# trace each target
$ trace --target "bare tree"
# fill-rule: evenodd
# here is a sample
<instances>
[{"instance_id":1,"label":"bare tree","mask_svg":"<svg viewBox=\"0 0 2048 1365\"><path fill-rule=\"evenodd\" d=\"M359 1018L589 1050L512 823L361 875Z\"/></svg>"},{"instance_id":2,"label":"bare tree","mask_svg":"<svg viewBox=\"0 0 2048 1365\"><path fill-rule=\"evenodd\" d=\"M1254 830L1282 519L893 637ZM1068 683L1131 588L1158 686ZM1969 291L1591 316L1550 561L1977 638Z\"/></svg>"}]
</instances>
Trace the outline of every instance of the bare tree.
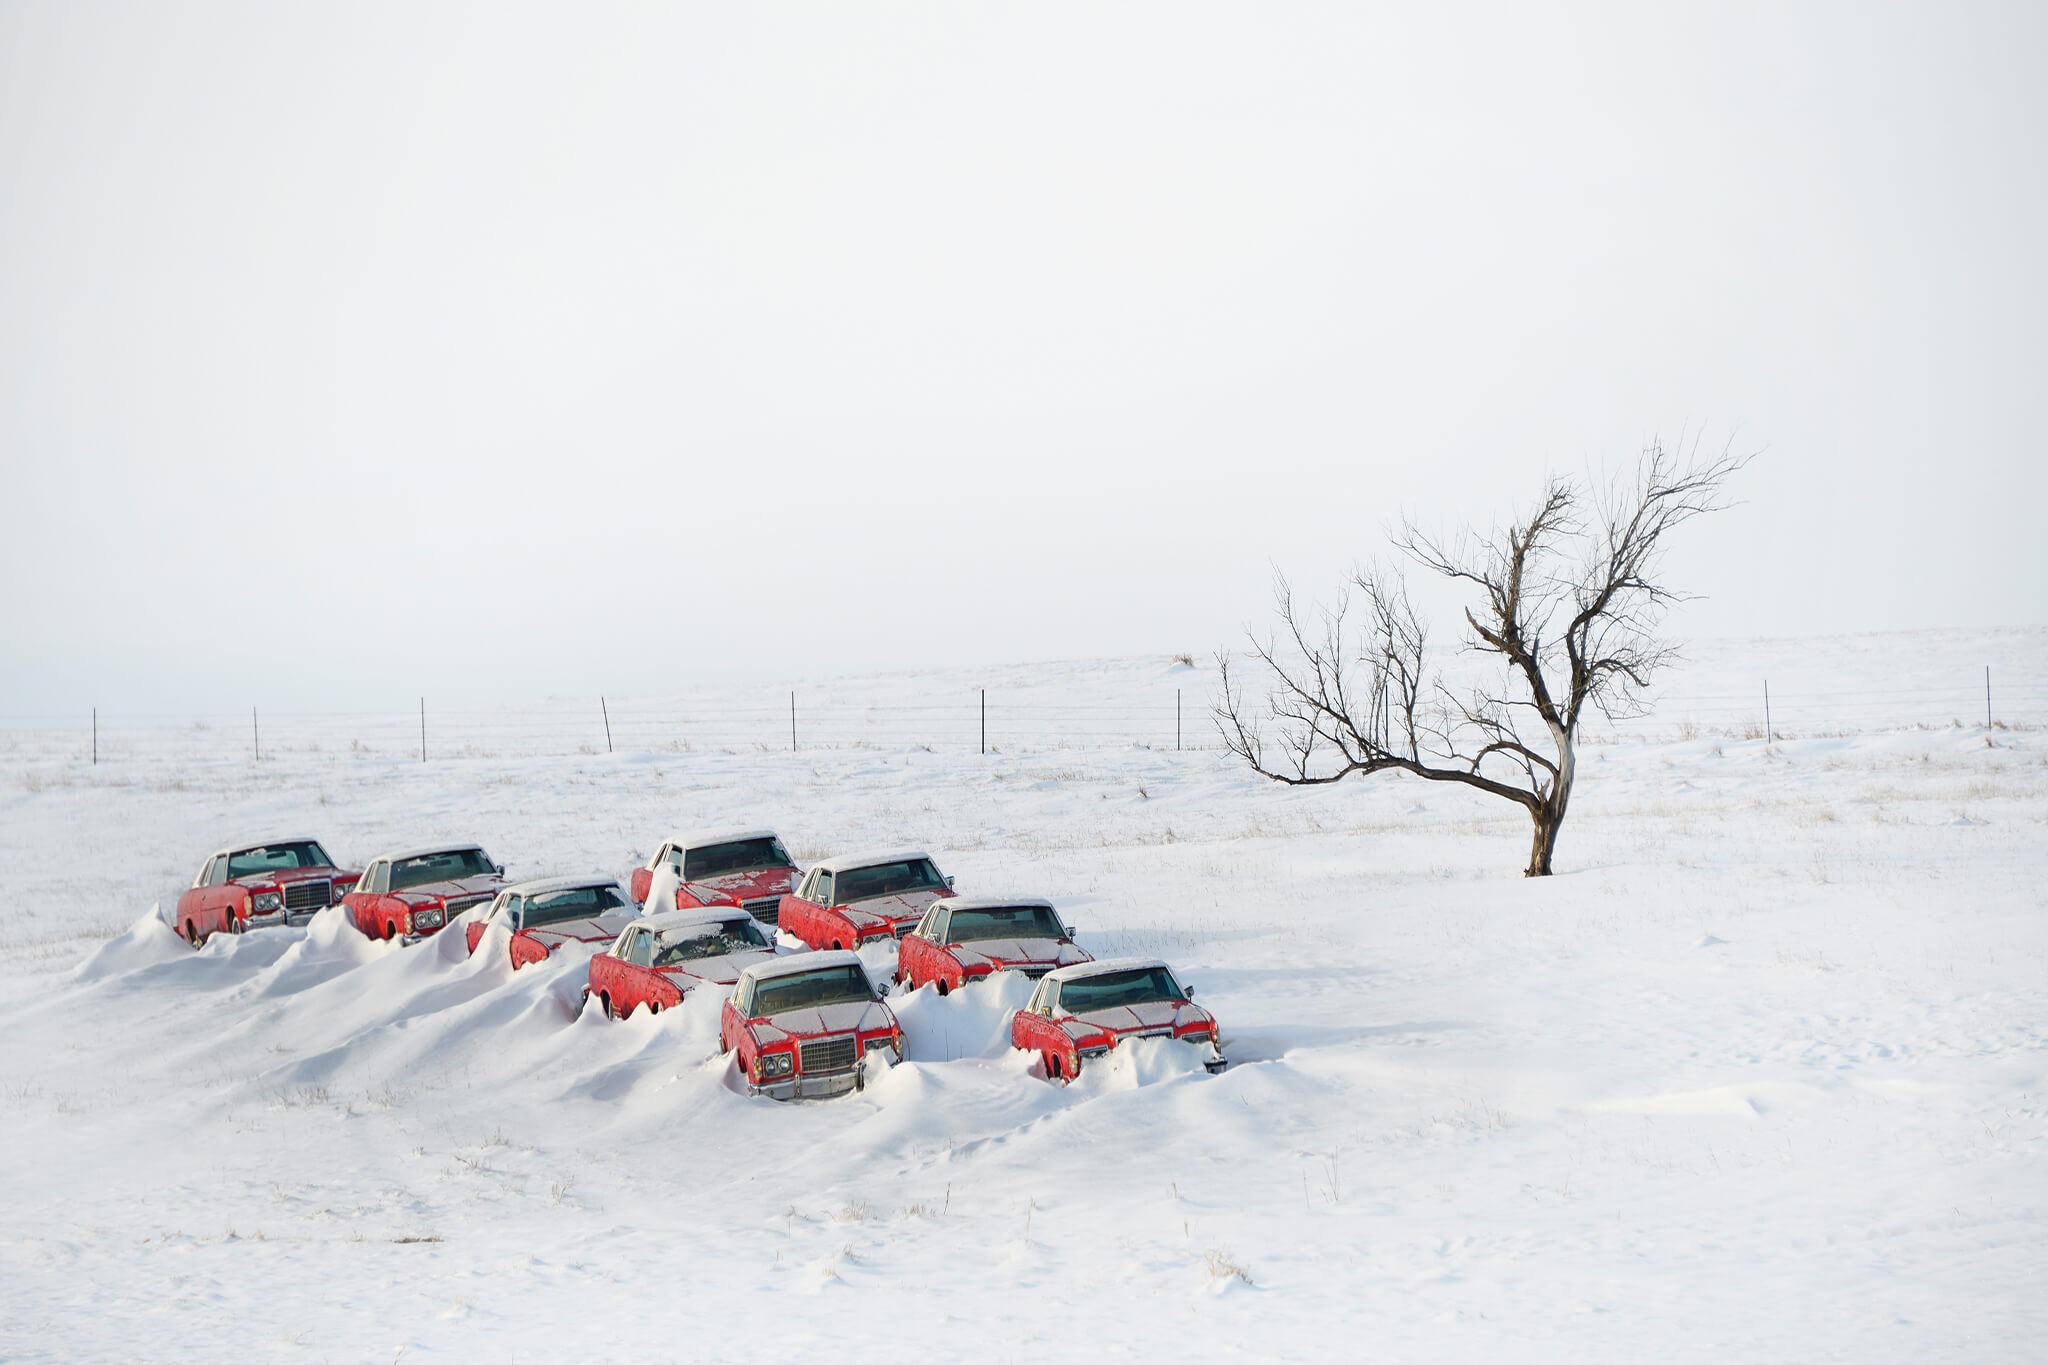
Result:
<instances>
[{"instance_id":1,"label":"bare tree","mask_svg":"<svg viewBox=\"0 0 2048 1365\"><path fill-rule=\"evenodd\" d=\"M1276 588L1279 631L1251 642L1251 654L1272 680L1262 708L1276 730L1270 749L1261 718L1248 709L1228 654L1218 655L1223 691L1214 713L1226 746L1260 775L1290 785L1316 785L1386 770L1471 787L1525 807L1535 825L1528 876L1549 876L1558 833L1573 793L1578 729L1589 708L1611 718L1640 714L1650 678L1675 655L1655 637L1667 608L1683 597L1658 579L1666 534L1693 517L1723 507L1722 489L1748 457L1677 458L1654 442L1640 457L1633 477L1591 487L1569 478L1553 478L1534 509L1486 535L1431 538L1406 521L1393 543L1413 563L1470 591L1481 602L1465 610L1466 648L1498 660L1491 683L1460 691L1448 686L1430 658L1428 631L1399 572L1359 571L1333 607L1304 615L1284 578ZM1353 591L1363 600L1364 620L1355 630L1350 621Z\"/></svg>"}]
</instances>

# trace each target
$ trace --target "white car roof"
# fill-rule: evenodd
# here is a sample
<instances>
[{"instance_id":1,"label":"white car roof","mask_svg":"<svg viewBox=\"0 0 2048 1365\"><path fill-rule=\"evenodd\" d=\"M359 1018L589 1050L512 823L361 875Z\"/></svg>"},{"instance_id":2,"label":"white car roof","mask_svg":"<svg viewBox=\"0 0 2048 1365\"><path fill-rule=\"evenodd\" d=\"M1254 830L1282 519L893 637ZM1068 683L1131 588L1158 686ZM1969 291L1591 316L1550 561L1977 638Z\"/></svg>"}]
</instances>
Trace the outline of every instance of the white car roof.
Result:
<instances>
[{"instance_id":1,"label":"white car roof","mask_svg":"<svg viewBox=\"0 0 2048 1365\"><path fill-rule=\"evenodd\" d=\"M1031 907L1055 909L1052 902L1042 897L1028 896L977 895L957 896L938 903L948 911L999 909Z\"/></svg>"},{"instance_id":2,"label":"white car roof","mask_svg":"<svg viewBox=\"0 0 2048 1365\"><path fill-rule=\"evenodd\" d=\"M736 842L755 839L780 838L773 829L764 828L728 827L699 830L672 835L665 841L669 845L689 850L716 844Z\"/></svg>"},{"instance_id":3,"label":"white car roof","mask_svg":"<svg viewBox=\"0 0 2048 1365\"><path fill-rule=\"evenodd\" d=\"M545 894L550 892L601 886L608 886L623 891L616 877L599 874L582 876L567 876L532 880L505 888L505 892L523 895Z\"/></svg>"},{"instance_id":4,"label":"white car roof","mask_svg":"<svg viewBox=\"0 0 2048 1365\"><path fill-rule=\"evenodd\" d=\"M1117 972L1161 968L1170 969L1169 964L1158 958L1125 957L1075 964L1059 968L1047 974L1044 979L1059 982L1063 982Z\"/></svg>"},{"instance_id":5,"label":"white car roof","mask_svg":"<svg viewBox=\"0 0 2048 1365\"><path fill-rule=\"evenodd\" d=\"M750 920L753 916L739 907L704 908L666 911L647 916L638 921L641 926L662 933L685 928L706 927Z\"/></svg>"},{"instance_id":6,"label":"white car roof","mask_svg":"<svg viewBox=\"0 0 2048 1365\"><path fill-rule=\"evenodd\" d=\"M773 961L754 964L745 969L742 975L757 980L774 978L819 969L850 965L865 967L856 953L846 950L829 950L825 951L796 953Z\"/></svg>"},{"instance_id":7,"label":"white car roof","mask_svg":"<svg viewBox=\"0 0 2048 1365\"><path fill-rule=\"evenodd\" d=\"M209 858L278 844L307 842L314 843L322 843L316 836L304 834L283 835L257 839L246 839L231 843L216 851Z\"/></svg>"},{"instance_id":8,"label":"white car roof","mask_svg":"<svg viewBox=\"0 0 2048 1365\"><path fill-rule=\"evenodd\" d=\"M447 843L422 846L398 851L379 853L374 860L395 861L444 853L473 850L480 853L484 852L482 845L472 842L455 841Z\"/></svg>"},{"instance_id":9,"label":"white car roof","mask_svg":"<svg viewBox=\"0 0 2048 1365\"><path fill-rule=\"evenodd\" d=\"M931 861L930 855L919 849L900 849L845 855L819 861L813 867L835 874L842 871L897 862L907 862L921 859Z\"/></svg>"}]
</instances>

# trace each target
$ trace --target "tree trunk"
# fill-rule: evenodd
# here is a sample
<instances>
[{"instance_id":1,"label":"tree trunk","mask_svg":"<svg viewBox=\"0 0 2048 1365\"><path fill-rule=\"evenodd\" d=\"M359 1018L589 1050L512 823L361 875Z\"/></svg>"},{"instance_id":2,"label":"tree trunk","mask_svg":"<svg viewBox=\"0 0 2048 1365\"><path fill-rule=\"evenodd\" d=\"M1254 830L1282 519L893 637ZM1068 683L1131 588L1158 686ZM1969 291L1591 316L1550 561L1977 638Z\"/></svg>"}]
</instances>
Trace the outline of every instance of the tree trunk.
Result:
<instances>
[{"instance_id":1,"label":"tree trunk","mask_svg":"<svg viewBox=\"0 0 2048 1365\"><path fill-rule=\"evenodd\" d=\"M1547 805L1532 813L1534 829L1530 862L1524 876L1534 877L1551 875L1553 854L1558 833L1561 827L1562 818Z\"/></svg>"},{"instance_id":2,"label":"tree trunk","mask_svg":"<svg viewBox=\"0 0 2048 1365\"><path fill-rule=\"evenodd\" d=\"M1558 757L1557 772L1541 802L1531 813L1534 825L1531 858L1524 876L1551 876L1554 849L1568 806L1575 775L1575 737L1569 728L1553 725L1552 734Z\"/></svg>"}]
</instances>

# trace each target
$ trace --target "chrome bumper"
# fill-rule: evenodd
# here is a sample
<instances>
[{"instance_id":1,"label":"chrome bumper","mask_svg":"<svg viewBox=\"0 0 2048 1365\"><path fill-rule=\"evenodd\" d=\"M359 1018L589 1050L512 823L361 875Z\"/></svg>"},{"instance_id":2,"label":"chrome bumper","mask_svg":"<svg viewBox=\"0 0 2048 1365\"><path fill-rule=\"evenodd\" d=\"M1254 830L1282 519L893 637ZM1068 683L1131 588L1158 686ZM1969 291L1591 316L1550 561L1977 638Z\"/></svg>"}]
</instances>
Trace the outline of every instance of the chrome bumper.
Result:
<instances>
[{"instance_id":1,"label":"chrome bumper","mask_svg":"<svg viewBox=\"0 0 2048 1365\"><path fill-rule=\"evenodd\" d=\"M817 1076L795 1076L763 1083L748 1083L749 1096L763 1096L780 1101L799 1099L831 1098L862 1088L862 1067L857 1066L850 1071Z\"/></svg>"}]
</instances>

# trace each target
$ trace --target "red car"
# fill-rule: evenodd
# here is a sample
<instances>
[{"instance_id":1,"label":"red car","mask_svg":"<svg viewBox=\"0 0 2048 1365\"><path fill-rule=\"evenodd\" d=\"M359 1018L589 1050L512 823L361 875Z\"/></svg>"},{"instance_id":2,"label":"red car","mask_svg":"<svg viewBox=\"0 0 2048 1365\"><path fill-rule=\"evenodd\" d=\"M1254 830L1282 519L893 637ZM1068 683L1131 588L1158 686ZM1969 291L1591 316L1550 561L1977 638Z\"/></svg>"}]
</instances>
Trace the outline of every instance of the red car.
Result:
<instances>
[{"instance_id":1,"label":"red car","mask_svg":"<svg viewBox=\"0 0 2048 1365\"><path fill-rule=\"evenodd\" d=\"M463 911L493 899L507 884L502 866L490 860L479 845L459 843L384 855L372 860L344 901L353 925L370 938L411 942L435 933Z\"/></svg>"},{"instance_id":2,"label":"red car","mask_svg":"<svg viewBox=\"0 0 2048 1365\"><path fill-rule=\"evenodd\" d=\"M841 857L820 862L808 871L798 892L781 899L779 927L814 949L853 949L867 942L899 939L915 927L927 908L936 900L952 896L952 879L941 876L927 853L915 850Z\"/></svg>"},{"instance_id":3,"label":"red car","mask_svg":"<svg viewBox=\"0 0 2048 1365\"><path fill-rule=\"evenodd\" d=\"M653 1014L679 1004L691 990L708 985L722 992L733 986L745 968L772 960L777 954L768 932L746 911L733 906L721 911L696 909L663 912L629 922L609 948L592 959L587 994L597 996L607 1018L624 1018L643 1005Z\"/></svg>"},{"instance_id":4,"label":"red car","mask_svg":"<svg viewBox=\"0 0 2048 1365\"><path fill-rule=\"evenodd\" d=\"M750 1095L764 1095L780 1100L834 1096L862 1087L867 1056L882 1051L898 1062L907 1056L900 1026L856 954L847 951L795 954L745 967L721 1010L720 1051L735 1052Z\"/></svg>"},{"instance_id":5,"label":"red car","mask_svg":"<svg viewBox=\"0 0 2048 1365\"><path fill-rule=\"evenodd\" d=\"M795 890L800 872L774 831L763 829L727 829L675 836L665 841L646 866L632 871L630 882L632 898L650 913L724 903L719 897L706 896L699 888L709 888L771 927L776 925L781 898ZM655 872L666 866L682 883L675 906L646 906Z\"/></svg>"},{"instance_id":6,"label":"red car","mask_svg":"<svg viewBox=\"0 0 2048 1365\"><path fill-rule=\"evenodd\" d=\"M1042 978L1027 1007L1012 1016L1012 1047L1039 1054L1049 1079L1076 1077L1085 1060L1102 1056L1126 1039L1145 1037L1171 1037L1205 1048L1204 1065L1213 1073L1227 1065L1220 1048L1215 1016L1192 1003L1193 988L1181 986L1163 960L1130 958L1092 962L1058 969Z\"/></svg>"},{"instance_id":7,"label":"red car","mask_svg":"<svg viewBox=\"0 0 2048 1365\"><path fill-rule=\"evenodd\" d=\"M499 893L487 911L470 918L464 930L468 951L474 956L489 927L500 927L507 932L509 957L514 969L545 960L555 950L570 942L602 944L611 942L630 919L637 918L616 878L600 877L544 879L518 884Z\"/></svg>"},{"instance_id":8,"label":"red car","mask_svg":"<svg viewBox=\"0 0 2048 1365\"><path fill-rule=\"evenodd\" d=\"M897 982L915 990L935 983L941 995L998 971L1013 970L1037 979L1058 967L1092 961L1092 956L1072 943L1073 931L1061 922L1051 902L1037 898L957 897L932 903L915 929L900 940Z\"/></svg>"},{"instance_id":9,"label":"red car","mask_svg":"<svg viewBox=\"0 0 2048 1365\"><path fill-rule=\"evenodd\" d=\"M215 932L241 933L245 928L306 922L316 912L340 901L359 875L340 870L316 839L301 837L234 845L207 858L188 890L180 893L173 926L196 947Z\"/></svg>"}]
</instances>

